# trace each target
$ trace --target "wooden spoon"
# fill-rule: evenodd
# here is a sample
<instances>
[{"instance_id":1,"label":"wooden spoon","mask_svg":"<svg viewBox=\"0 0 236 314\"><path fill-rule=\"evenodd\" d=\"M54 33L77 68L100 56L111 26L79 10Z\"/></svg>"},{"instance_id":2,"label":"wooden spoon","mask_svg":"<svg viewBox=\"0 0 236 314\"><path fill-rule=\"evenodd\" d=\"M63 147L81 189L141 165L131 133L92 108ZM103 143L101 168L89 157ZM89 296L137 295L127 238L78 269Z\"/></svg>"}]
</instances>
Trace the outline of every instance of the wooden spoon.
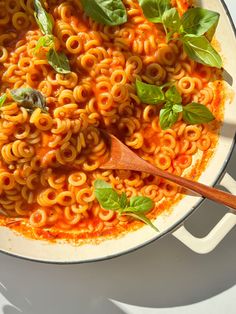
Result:
<instances>
[{"instance_id":1,"label":"wooden spoon","mask_svg":"<svg viewBox=\"0 0 236 314\"><path fill-rule=\"evenodd\" d=\"M110 155L109 160L106 160L100 167L101 169L130 170L149 173L149 174L156 175L173 182L187 189L198 193L198 194L218 203L220 203L230 207L236 210L236 196L230 194L222 191L188 179L181 177L160 169L147 162L138 156L125 145L114 136L102 131L109 142L110 148Z\"/></svg>"}]
</instances>

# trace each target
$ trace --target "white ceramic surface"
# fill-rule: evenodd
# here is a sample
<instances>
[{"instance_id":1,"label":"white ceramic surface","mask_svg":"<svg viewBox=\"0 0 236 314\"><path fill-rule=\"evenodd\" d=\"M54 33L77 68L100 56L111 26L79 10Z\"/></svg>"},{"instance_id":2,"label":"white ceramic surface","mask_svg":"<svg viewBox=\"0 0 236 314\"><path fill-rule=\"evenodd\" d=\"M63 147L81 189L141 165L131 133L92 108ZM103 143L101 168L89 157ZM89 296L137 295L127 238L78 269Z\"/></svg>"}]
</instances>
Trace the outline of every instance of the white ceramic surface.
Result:
<instances>
[{"instance_id":1,"label":"white ceramic surface","mask_svg":"<svg viewBox=\"0 0 236 314\"><path fill-rule=\"evenodd\" d=\"M57 314L162 314L235 314L236 276L235 268L236 262L236 252L235 248L236 236L236 227L211 254L203 255L196 254L188 249L178 241L169 235L133 253L108 261L83 265L49 265L22 260L0 253L0 314L40 314L44 313ZM207 232L224 214L225 210L222 206L206 201L200 207L186 222L186 227L191 230L195 235L204 236ZM236 147L227 170L236 179ZM226 0L227 4L236 24L236 0Z\"/></svg>"},{"instance_id":2,"label":"white ceramic surface","mask_svg":"<svg viewBox=\"0 0 236 314\"><path fill-rule=\"evenodd\" d=\"M199 203L201 199L199 197L187 196L176 206L171 215L164 214L158 217L155 223L161 231L158 236L152 229L146 226L135 232L130 233L119 239L111 240L107 240L98 245L85 245L78 247L63 243L53 244L42 241L38 241L27 239L14 233L10 230L6 228L0 228L0 250L18 256L41 261L63 263L92 261L112 257L129 251L139 247L169 232L188 216ZM236 111L235 101L231 104L227 102L225 113L225 122L222 129L220 141L215 154L203 175L201 176L200 181L206 184L211 185L215 184L227 161L233 144L236 127L235 121ZM233 78L233 87L235 90L236 84L236 64L234 56L234 51L236 51L236 45L235 36L224 8L219 0L215 0L209 1L205 0L201 2L201 6L221 12L221 17L220 24L217 31L217 38L221 44L221 48L225 59L225 69Z\"/></svg>"}]
</instances>

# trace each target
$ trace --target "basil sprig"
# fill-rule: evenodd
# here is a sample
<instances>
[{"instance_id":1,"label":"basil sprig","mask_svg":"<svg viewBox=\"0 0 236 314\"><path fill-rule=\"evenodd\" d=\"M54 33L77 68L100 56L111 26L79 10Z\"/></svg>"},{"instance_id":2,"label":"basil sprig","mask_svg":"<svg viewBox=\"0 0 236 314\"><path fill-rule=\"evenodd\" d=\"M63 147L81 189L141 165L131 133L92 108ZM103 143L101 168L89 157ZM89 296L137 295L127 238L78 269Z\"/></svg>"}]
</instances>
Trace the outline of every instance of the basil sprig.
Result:
<instances>
[{"instance_id":1,"label":"basil sprig","mask_svg":"<svg viewBox=\"0 0 236 314\"><path fill-rule=\"evenodd\" d=\"M119 215L123 215L130 216L136 219L140 220L151 227L156 231L159 231L156 226L154 226L150 219L145 215L153 208L154 204L150 198L142 196L135 196L130 198L129 201L124 191L120 196L112 187L112 186L103 180L96 180L94 184L95 191L94 191L96 199L97 199L101 207L106 210L110 210L118 212Z\"/></svg>"},{"instance_id":2,"label":"basil sprig","mask_svg":"<svg viewBox=\"0 0 236 314\"><path fill-rule=\"evenodd\" d=\"M44 36L40 38L35 48L35 53L37 53L40 48L43 47L50 47L50 49L47 54L47 58L49 63L54 69L57 73L64 74L70 73L71 72L68 58L67 57L63 52L58 52L55 50L54 37L52 32L53 26L53 20L43 7L40 0L34 0L35 16L36 21L41 31L44 35Z\"/></svg>"},{"instance_id":3,"label":"basil sprig","mask_svg":"<svg viewBox=\"0 0 236 314\"><path fill-rule=\"evenodd\" d=\"M213 37L218 24L220 15L216 12L201 8L192 8L186 11L180 19L180 17L176 8L171 8L169 0L161 1L163 0L139 0L140 5L146 18L155 23L162 23L166 32L168 41L171 39L175 40L177 39L183 41L183 48L189 57L191 59L199 63L213 67L222 68L222 60L220 56L210 43ZM176 33L179 35L178 38L172 36Z\"/></svg>"},{"instance_id":4,"label":"basil sprig","mask_svg":"<svg viewBox=\"0 0 236 314\"><path fill-rule=\"evenodd\" d=\"M127 16L126 9L122 1L120 0L86 0L81 0L82 5L85 12L85 13L95 21L99 23L111 26L114 26L123 24L128 21L127 20Z\"/></svg>"},{"instance_id":5,"label":"basil sprig","mask_svg":"<svg viewBox=\"0 0 236 314\"><path fill-rule=\"evenodd\" d=\"M20 104L22 106L31 111L32 111L37 108L39 108L43 111L47 113L48 109L46 105L46 100L42 94L38 91L34 89L30 88L17 88L19 89L12 90L10 91L11 97L12 95L13 100Z\"/></svg>"},{"instance_id":6,"label":"basil sprig","mask_svg":"<svg viewBox=\"0 0 236 314\"><path fill-rule=\"evenodd\" d=\"M173 126L177 121L179 117L179 113L183 112L183 119L186 123L191 124L196 124L207 123L215 119L215 118L209 109L204 105L193 102L185 106L182 105L182 98L175 86L169 86L164 93L164 89L168 84L162 86L158 86L144 83L136 79L136 88L137 94L140 99L142 103L146 104L157 105L164 105L160 111L160 125L163 130L167 129Z\"/></svg>"},{"instance_id":7,"label":"basil sprig","mask_svg":"<svg viewBox=\"0 0 236 314\"><path fill-rule=\"evenodd\" d=\"M4 92L4 94L0 96L0 108L3 106L7 98L7 96Z\"/></svg>"}]
</instances>

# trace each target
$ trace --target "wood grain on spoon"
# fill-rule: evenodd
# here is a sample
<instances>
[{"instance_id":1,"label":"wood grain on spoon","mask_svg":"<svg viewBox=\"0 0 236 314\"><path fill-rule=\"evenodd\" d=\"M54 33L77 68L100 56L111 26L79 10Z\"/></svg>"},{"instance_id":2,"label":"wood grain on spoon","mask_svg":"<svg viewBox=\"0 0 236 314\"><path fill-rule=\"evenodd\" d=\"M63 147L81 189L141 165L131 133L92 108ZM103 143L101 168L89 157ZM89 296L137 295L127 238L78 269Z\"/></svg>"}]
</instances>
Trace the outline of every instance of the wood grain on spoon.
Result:
<instances>
[{"instance_id":1,"label":"wood grain on spoon","mask_svg":"<svg viewBox=\"0 0 236 314\"><path fill-rule=\"evenodd\" d=\"M110 135L103 131L104 135L105 135L109 142L110 148L110 155L109 160L105 161L100 167L102 169L108 169L131 170L149 173L153 175L156 175L173 182L181 186L197 193L215 202L223 204L232 208L236 209L236 196L232 195L228 193L205 185L173 174L155 167L151 164L142 159L138 156L125 145L114 136Z\"/></svg>"}]
</instances>

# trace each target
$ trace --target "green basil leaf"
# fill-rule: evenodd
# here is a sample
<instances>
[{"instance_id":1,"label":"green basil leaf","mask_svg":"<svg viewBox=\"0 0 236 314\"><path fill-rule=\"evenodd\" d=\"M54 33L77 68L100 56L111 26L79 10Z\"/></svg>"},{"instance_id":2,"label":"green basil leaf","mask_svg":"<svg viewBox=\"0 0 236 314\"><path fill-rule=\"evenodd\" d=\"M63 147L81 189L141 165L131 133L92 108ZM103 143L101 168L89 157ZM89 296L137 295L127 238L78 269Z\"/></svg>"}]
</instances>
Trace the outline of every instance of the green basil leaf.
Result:
<instances>
[{"instance_id":1,"label":"green basil leaf","mask_svg":"<svg viewBox=\"0 0 236 314\"><path fill-rule=\"evenodd\" d=\"M215 119L214 115L211 112L205 105L200 104L193 102L183 107L183 120L187 123L192 124L196 124L207 123Z\"/></svg>"},{"instance_id":2,"label":"green basil leaf","mask_svg":"<svg viewBox=\"0 0 236 314\"><path fill-rule=\"evenodd\" d=\"M34 89L30 88L18 88L20 89L11 90L11 92L10 92L13 99L15 101L27 109L32 110L39 108L43 111L48 111L48 109L46 105L46 101L42 94L38 91Z\"/></svg>"},{"instance_id":3,"label":"green basil leaf","mask_svg":"<svg viewBox=\"0 0 236 314\"><path fill-rule=\"evenodd\" d=\"M53 48L51 48L47 54L48 63L54 68L57 73L63 74L67 74L71 72L70 67L69 61L66 55L62 52L55 52L57 51Z\"/></svg>"},{"instance_id":4,"label":"green basil leaf","mask_svg":"<svg viewBox=\"0 0 236 314\"><path fill-rule=\"evenodd\" d=\"M95 21L102 24L113 26L119 25L124 23L127 22L127 14L126 9L122 1L120 0L81 0L82 5L86 14L90 17Z\"/></svg>"},{"instance_id":5,"label":"green basil leaf","mask_svg":"<svg viewBox=\"0 0 236 314\"><path fill-rule=\"evenodd\" d=\"M207 38L211 40L214 34L219 21L220 14L216 12L201 8L192 8L188 10L187 10L182 17L182 24L184 32L188 33L189 34L202 35L206 34Z\"/></svg>"},{"instance_id":6,"label":"green basil leaf","mask_svg":"<svg viewBox=\"0 0 236 314\"><path fill-rule=\"evenodd\" d=\"M95 189L99 189L104 188L104 189L106 188L110 189L112 188L111 184L110 184L103 180L99 179L97 179L94 183L94 185Z\"/></svg>"},{"instance_id":7,"label":"green basil leaf","mask_svg":"<svg viewBox=\"0 0 236 314\"><path fill-rule=\"evenodd\" d=\"M161 109L160 114L160 125L163 130L170 128L175 124L178 119L179 113L174 111L172 107L170 106L168 106Z\"/></svg>"},{"instance_id":8,"label":"green basil leaf","mask_svg":"<svg viewBox=\"0 0 236 314\"><path fill-rule=\"evenodd\" d=\"M46 11L43 7L40 0L34 0L34 3L35 13L34 13L36 21L41 31L44 35L48 35L52 34L53 25L53 21L51 17Z\"/></svg>"},{"instance_id":9,"label":"green basil leaf","mask_svg":"<svg viewBox=\"0 0 236 314\"><path fill-rule=\"evenodd\" d=\"M153 208L154 204L154 202L150 198L142 196L134 196L133 198L132 196L130 200L129 211L136 212L145 213L149 211Z\"/></svg>"},{"instance_id":10,"label":"green basil leaf","mask_svg":"<svg viewBox=\"0 0 236 314\"><path fill-rule=\"evenodd\" d=\"M161 87L154 85L144 83L139 80L136 80L136 86L137 94L142 103L155 105L163 103L165 100L165 96L163 90L162 92L162 87Z\"/></svg>"},{"instance_id":11,"label":"green basil leaf","mask_svg":"<svg viewBox=\"0 0 236 314\"><path fill-rule=\"evenodd\" d=\"M171 102L177 103L181 103L182 102L182 98L180 94L175 86L173 86L169 88L165 94L167 100Z\"/></svg>"},{"instance_id":12,"label":"green basil leaf","mask_svg":"<svg viewBox=\"0 0 236 314\"><path fill-rule=\"evenodd\" d=\"M151 220L142 213L137 212L133 213L135 212L130 213L132 212L129 212L125 213L125 215L130 216L134 218L143 222L148 225L156 231L159 232L158 228L151 222Z\"/></svg>"},{"instance_id":13,"label":"green basil leaf","mask_svg":"<svg viewBox=\"0 0 236 314\"><path fill-rule=\"evenodd\" d=\"M3 106L7 98L7 96L4 92L4 94L0 96L0 108Z\"/></svg>"},{"instance_id":14,"label":"green basil leaf","mask_svg":"<svg viewBox=\"0 0 236 314\"><path fill-rule=\"evenodd\" d=\"M182 104L175 104L172 106L172 110L177 113L183 112L183 108Z\"/></svg>"},{"instance_id":15,"label":"green basil leaf","mask_svg":"<svg viewBox=\"0 0 236 314\"><path fill-rule=\"evenodd\" d=\"M203 35L211 42L215 34L217 26L218 26L218 24L219 18L218 21Z\"/></svg>"},{"instance_id":16,"label":"green basil leaf","mask_svg":"<svg viewBox=\"0 0 236 314\"><path fill-rule=\"evenodd\" d=\"M116 191L114 190L110 184L103 180L97 179L94 183L95 192L95 196L97 199L101 207L108 210L119 210L121 206L120 205L120 197Z\"/></svg>"},{"instance_id":17,"label":"green basil leaf","mask_svg":"<svg viewBox=\"0 0 236 314\"><path fill-rule=\"evenodd\" d=\"M221 68L222 66L222 60L220 56L217 51L213 48L205 36L199 36L191 34L182 37L184 50L191 59L202 64L207 65L213 67Z\"/></svg>"},{"instance_id":18,"label":"green basil leaf","mask_svg":"<svg viewBox=\"0 0 236 314\"><path fill-rule=\"evenodd\" d=\"M110 188L97 188L99 189L95 189L95 196L98 201L100 205L103 209L116 211L117 210L120 208L120 198L118 194L114 189Z\"/></svg>"},{"instance_id":19,"label":"green basil leaf","mask_svg":"<svg viewBox=\"0 0 236 314\"><path fill-rule=\"evenodd\" d=\"M126 208L128 204L128 200L125 192L122 192L121 196L120 197L120 207L121 209L125 209Z\"/></svg>"},{"instance_id":20,"label":"green basil leaf","mask_svg":"<svg viewBox=\"0 0 236 314\"><path fill-rule=\"evenodd\" d=\"M173 32L178 32L180 28L181 24L181 20L180 19L179 14L176 8L172 8L172 9L165 11L162 18L162 22L166 28L172 31L172 36L173 34Z\"/></svg>"},{"instance_id":21,"label":"green basil leaf","mask_svg":"<svg viewBox=\"0 0 236 314\"><path fill-rule=\"evenodd\" d=\"M37 53L41 47L48 47L53 48L54 46L54 36L52 35L46 35L44 36L43 36L39 39L35 48L34 49L34 53Z\"/></svg>"},{"instance_id":22,"label":"green basil leaf","mask_svg":"<svg viewBox=\"0 0 236 314\"><path fill-rule=\"evenodd\" d=\"M169 41L173 39L172 36L174 35L175 31L169 31L171 32L167 32L166 37L167 43L169 43Z\"/></svg>"},{"instance_id":23,"label":"green basil leaf","mask_svg":"<svg viewBox=\"0 0 236 314\"><path fill-rule=\"evenodd\" d=\"M162 17L165 11L169 10L171 7L170 0L139 0L139 3L141 7L145 17L150 21L154 23L162 23Z\"/></svg>"}]
</instances>

